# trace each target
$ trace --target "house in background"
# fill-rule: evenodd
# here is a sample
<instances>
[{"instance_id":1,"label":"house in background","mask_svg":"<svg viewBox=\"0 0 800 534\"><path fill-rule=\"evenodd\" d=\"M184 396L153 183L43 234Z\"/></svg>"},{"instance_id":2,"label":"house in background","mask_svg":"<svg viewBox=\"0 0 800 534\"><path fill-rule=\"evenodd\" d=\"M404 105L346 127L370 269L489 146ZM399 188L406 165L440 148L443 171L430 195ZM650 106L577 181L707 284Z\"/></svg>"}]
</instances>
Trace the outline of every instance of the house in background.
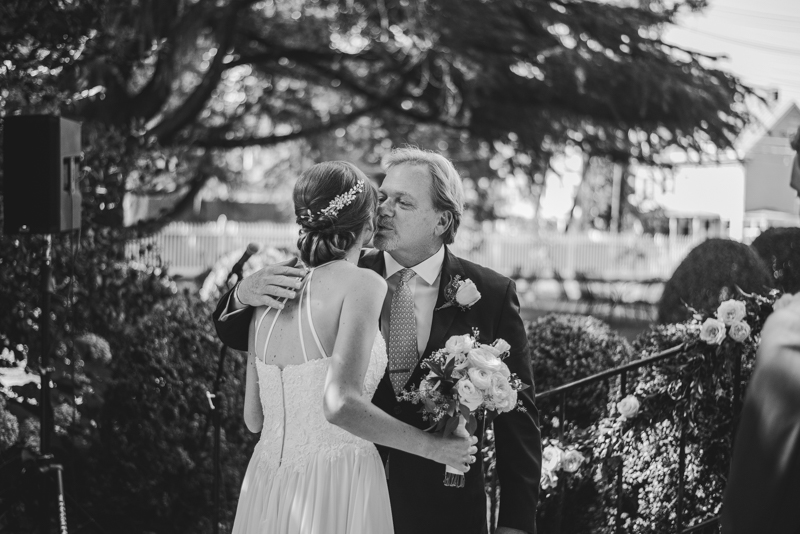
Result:
<instances>
[{"instance_id":1,"label":"house in background","mask_svg":"<svg viewBox=\"0 0 800 534\"><path fill-rule=\"evenodd\" d=\"M651 192L649 196L669 220L669 234L726 237L748 243L766 229L772 227L800 226L800 199L797 192L789 186L794 153L789 142L800 126L800 108L794 103L762 132L752 137L750 142L741 141L737 151L731 151L717 160L697 164L676 159L671 170L648 167L639 167L633 170L639 190L646 183L658 182L668 184L664 190Z\"/></svg>"},{"instance_id":2,"label":"house in background","mask_svg":"<svg viewBox=\"0 0 800 534\"><path fill-rule=\"evenodd\" d=\"M790 186L791 170L795 152L790 145L790 141L800 126L800 108L793 103L746 152L744 157L745 179L744 236L745 240L751 240L769 227L782 226L800 226L800 199L797 192Z\"/></svg>"}]
</instances>

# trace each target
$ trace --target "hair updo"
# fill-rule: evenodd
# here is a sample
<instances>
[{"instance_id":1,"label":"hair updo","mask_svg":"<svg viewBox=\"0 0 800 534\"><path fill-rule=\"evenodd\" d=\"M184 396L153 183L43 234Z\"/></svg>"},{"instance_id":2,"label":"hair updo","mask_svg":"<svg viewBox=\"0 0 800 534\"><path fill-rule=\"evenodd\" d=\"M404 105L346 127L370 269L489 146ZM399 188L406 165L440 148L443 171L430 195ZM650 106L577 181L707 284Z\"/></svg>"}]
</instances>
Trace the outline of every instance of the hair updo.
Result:
<instances>
[{"instance_id":1,"label":"hair updo","mask_svg":"<svg viewBox=\"0 0 800 534\"><path fill-rule=\"evenodd\" d=\"M318 163L303 173L293 189L293 199L297 221L301 228L297 245L302 262L312 267L334 260L343 258L348 250L353 246L364 227L374 216L377 205L377 193L364 173L351 163L340 161ZM362 191L355 193L349 203L333 211L327 210L336 197L349 192L358 186L359 182L363 184Z\"/></svg>"}]
</instances>

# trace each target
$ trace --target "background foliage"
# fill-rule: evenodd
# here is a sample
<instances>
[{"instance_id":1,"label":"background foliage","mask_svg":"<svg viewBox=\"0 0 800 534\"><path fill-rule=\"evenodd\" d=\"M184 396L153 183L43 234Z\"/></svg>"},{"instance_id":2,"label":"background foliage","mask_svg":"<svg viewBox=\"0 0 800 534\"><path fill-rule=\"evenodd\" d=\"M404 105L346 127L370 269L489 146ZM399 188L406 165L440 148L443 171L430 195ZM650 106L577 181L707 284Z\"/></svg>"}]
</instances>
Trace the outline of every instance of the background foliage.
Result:
<instances>
[{"instance_id":1,"label":"background foliage","mask_svg":"<svg viewBox=\"0 0 800 534\"><path fill-rule=\"evenodd\" d=\"M781 291L794 294L800 291L800 228L769 228L759 235L751 244L753 248L768 268L773 278L773 286Z\"/></svg>"},{"instance_id":2,"label":"background foliage","mask_svg":"<svg viewBox=\"0 0 800 534\"><path fill-rule=\"evenodd\" d=\"M766 294L774 285L773 278L760 257L748 246L731 240L714 238L706 240L693 248L676 269L664 287L658 306L658 320L660 324L680 323L690 318L691 313L687 306L706 312L716 309L721 300L726 300L737 293L736 286L745 291Z\"/></svg>"}]
</instances>

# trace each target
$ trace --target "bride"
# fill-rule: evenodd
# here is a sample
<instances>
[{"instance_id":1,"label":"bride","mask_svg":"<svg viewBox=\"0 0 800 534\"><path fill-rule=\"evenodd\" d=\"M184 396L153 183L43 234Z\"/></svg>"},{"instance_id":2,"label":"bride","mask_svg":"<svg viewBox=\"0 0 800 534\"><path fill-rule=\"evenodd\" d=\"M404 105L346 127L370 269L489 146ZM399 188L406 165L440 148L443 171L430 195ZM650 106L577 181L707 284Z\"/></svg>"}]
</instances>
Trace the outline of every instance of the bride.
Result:
<instances>
[{"instance_id":1,"label":"bride","mask_svg":"<svg viewBox=\"0 0 800 534\"><path fill-rule=\"evenodd\" d=\"M248 430L262 433L244 477L232 534L380 534L393 532L386 476L374 443L409 452L465 471L476 453L475 438L440 437L400 422L370 402L387 366L386 344L378 331L380 314L387 288L383 278L371 270L356 267L362 246L371 240L378 197L363 172L347 162L327 162L313 166L304 173L294 188L293 201L301 229L298 247L302 261L309 267L307 277L297 284L297 293L283 300L277 309L265 307L256 309L250 324L244 415Z\"/></svg>"}]
</instances>

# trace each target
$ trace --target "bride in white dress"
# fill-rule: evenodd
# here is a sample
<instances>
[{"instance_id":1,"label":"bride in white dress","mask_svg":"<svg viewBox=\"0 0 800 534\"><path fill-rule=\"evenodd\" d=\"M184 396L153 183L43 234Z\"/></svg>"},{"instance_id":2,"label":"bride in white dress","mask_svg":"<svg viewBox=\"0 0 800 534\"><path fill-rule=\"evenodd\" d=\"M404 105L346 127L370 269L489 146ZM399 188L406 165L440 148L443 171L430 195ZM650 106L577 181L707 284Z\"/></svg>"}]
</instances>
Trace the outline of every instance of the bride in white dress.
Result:
<instances>
[{"instance_id":1,"label":"bride in white dress","mask_svg":"<svg viewBox=\"0 0 800 534\"><path fill-rule=\"evenodd\" d=\"M387 284L377 273L356 267L362 245L371 240L377 195L362 172L348 162L319 163L304 173L294 189L294 203L302 233L298 243L302 261L311 268L303 281L297 283L297 298L286 298L279 309L257 307L250 326L244 417L249 430L262 433L244 477L232 534L381 534L394 532L384 469L374 443L382 444L463 469L475 453L474 438L442 437L423 432L388 415L370 402L387 366L386 346L377 328Z\"/></svg>"}]
</instances>

